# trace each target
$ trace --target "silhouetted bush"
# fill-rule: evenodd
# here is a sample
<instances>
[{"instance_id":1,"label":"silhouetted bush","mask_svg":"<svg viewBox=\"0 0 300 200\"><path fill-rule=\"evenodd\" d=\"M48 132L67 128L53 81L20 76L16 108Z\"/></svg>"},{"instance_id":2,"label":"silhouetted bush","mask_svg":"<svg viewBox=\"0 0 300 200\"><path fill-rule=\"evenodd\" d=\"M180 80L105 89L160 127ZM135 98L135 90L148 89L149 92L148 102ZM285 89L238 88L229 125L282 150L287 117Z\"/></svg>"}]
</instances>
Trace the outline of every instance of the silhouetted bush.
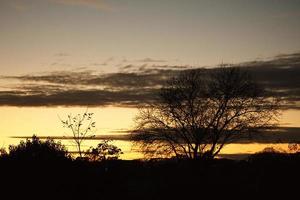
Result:
<instances>
[{"instance_id":1,"label":"silhouetted bush","mask_svg":"<svg viewBox=\"0 0 300 200\"><path fill-rule=\"evenodd\" d=\"M276 165L280 164L284 162L291 162L289 163L299 162L300 165L300 153L284 153L276 151L262 151L264 152L259 152L248 157L248 161L251 163L262 165L265 164L276 164Z\"/></svg>"},{"instance_id":2,"label":"silhouetted bush","mask_svg":"<svg viewBox=\"0 0 300 200\"><path fill-rule=\"evenodd\" d=\"M262 164L263 159L257 159L254 163L245 161L239 161L220 159L216 159L207 164L201 160L183 160L179 162L172 160L130 161L122 160L108 160L105 162L90 162L82 160L74 160L70 162L63 163L52 161L55 165L47 164L42 167L36 167L33 161L28 168L11 161L8 166L5 161L0 164L0 170L6 173L1 177L2 183L0 185L4 192L11 188L10 195L15 193L15 191L23 191L22 195L27 194L33 195L29 197L38 197L45 198L45 194L53 199L61 198L102 199L143 199L147 200L162 199L189 199L195 197L200 194L204 196L207 195L219 196L225 198L234 195L248 195L254 195L255 196L265 194L269 196L275 196L279 193L284 194L290 191L292 193L298 185L293 183L293 180L299 180L299 162L295 163L292 159L283 163L278 159L273 160L272 166Z\"/></svg>"},{"instance_id":3,"label":"silhouetted bush","mask_svg":"<svg viewBox=\"0 0 300 200\"><path fill-rule=\"evenodd\" d=\"M17 145L10 145L9 147L9 151L8 158L14 160L23 161L21 160L30 161L41 161L54 162L56 161L70 159L70 158L69 154L64 145L63 146L60 142L56 142L52 139L47 139L44 141L40 140L38 137L34 136L30 139L32 140L28 139L26 141L22 141Z\"/></svg>"},{"instance_id":4,"label":"silhouetted bush","mask_svg":"<svg viewBox=\"0 0 300 200\"><path fill-rule=\"evenodd\" d=\"M224 198L236 195L240 197L256 197L260 195L276 196L280 194L296 194L300 185L293 182L300 180L300 153L291 154L271 152L263 152L255 154L243 161L226 159L199 160L181 159L152 159L147 161L137 160L112 160L108 159L104 162L90 162L86 159L69 160L69 156L63 145L52 140L41 141L36 136L31 139L24 141L16 146L11 146L8 153L0 157L9 159L0 159L1 180L0 185L2 196L8 195L13 199L14 195L21 194L23 198L56 199L70 198L83 199L141 199L145 200L166 199L188 199L195 198L199 199L207 195Z\"/></svg>"},{"instance_id":5,"label":"silhouetted bush","mask_svg":"<svg viewBox=\"0 0 300 200\"><path fill-rule=\"evenodd\" d=\"M285 153L273 152L261 152L259 153L258 153L251 155L248 157L248 161L252 163L261 163L259 164L270 162L276 162L288 159L289 157L289 155Z\"/></svg>"},{"instance_id":6,"label":"silhouetted bush","mask_svg":"<svg viewBox=\"0 0 300 200\"><path fill-rule=\"evenodd\" d=\"M0 148L0 157L6 156L7 154L7 152L5 148Z\"/></svg>"},{"instance_id":7,"label":"silhouetted bush","mask_svg":"<svg viewBox=\"0 0 300 200\"><path fill-rule=\"evenodd\" d=\"M104 140L104 141L98 144L96 148L90 147L90 148L85 154L85 156L89 159L87 160L96 161L111 160L115 160L119 158L120 154L122 154L123 153L120 148L119 148L116 146L111 144L110 145L108 140Z\"/></svg>"}]
</instances>

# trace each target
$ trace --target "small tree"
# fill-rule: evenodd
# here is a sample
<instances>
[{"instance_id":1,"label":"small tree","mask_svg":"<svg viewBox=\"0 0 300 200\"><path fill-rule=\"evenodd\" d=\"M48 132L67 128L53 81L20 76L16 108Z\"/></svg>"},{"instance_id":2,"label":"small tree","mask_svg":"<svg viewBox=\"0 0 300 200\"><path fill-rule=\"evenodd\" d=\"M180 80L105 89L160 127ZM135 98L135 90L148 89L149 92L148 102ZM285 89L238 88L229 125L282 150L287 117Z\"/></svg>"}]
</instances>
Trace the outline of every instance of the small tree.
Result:
<instances>
[{"instance_id":1,"label":"small tree","mask_svg":"<svg viewBox=\"0 0 300 200\"><path fill-rule=\"evenodd\" d=\"M52 139L47 139L44 141L40 140L37 136L33 135L31 139L32 140L28 139L25 141L22 140L18 145L10 145L9 148L9 152L8 157L15 160L21 160L48 161L55 161L67 159L69 158L69 154L64 145L63 146L60 142L56 142Z\"/></svg>"},{"instance_id":2,"label":"small tree","mask_svg":"<svg viewBox=\"0 0 300 200\"><path fill-rule=\"evenodd\" d=\"M203 69L189 70L184 71L177 76L171 79L161 90L157 102L146 105L146 107L141 109L136 119L137 126L132 136L135 143L148 156L170 156L185 157L193 159L202 158L212 158L216 156L226 144L244 137L249 136L250 133L272 127L276 121L278 113L278 103L277 99L267 95L262 87L255 82L247 72L237 67L222 67L215 69L207 70Z\"/></svg>"},{"instance_id":3,"label":"small tree","mask_svg":"<svg viewBox=\"0 0 300 200\"><path fill-rule=\"evenodd\" d=\"M114 145L110 144L109 145L109 140L104 140L104 141L98 144L96 148L90 147L90 148L86 153L86 157L93 161L101 161L109 159L118 159L121 153L122 155L123 153L121 150L121 149Z\"/></svg>"},{"instance_id":4,"label":"small tree","mask_svg":"<svg viewBox=\"0 0 300 200\"><path fill-rule=\"evenodd\" d=\"M82 114L78 114L74 116L73 117L70 113L65 121L61 119L61 121L64 127L70 129L72 133L73 138L73 142L74 142L77 148L80 157L82 157L82 143L86 140L95 137L94 133L95 125L95 121L93 121L92 117L93 113L88 113L86 110L86 112L81 115Z\"/></svg>"}]
</instances>

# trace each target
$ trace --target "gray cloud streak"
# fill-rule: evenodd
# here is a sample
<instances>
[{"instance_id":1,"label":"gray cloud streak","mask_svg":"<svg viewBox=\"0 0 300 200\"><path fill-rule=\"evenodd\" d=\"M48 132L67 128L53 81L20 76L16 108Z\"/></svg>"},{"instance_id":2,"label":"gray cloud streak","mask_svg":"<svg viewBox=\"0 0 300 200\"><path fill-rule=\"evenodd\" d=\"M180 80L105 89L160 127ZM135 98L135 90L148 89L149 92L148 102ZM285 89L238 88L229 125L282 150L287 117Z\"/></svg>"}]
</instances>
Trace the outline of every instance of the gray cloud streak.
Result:
<instances>
[{"instance_id":1,"label":"gray cloud streak","mask_svg":"<svg viewBox=\"0 0 300 200\"><path fill-rule=\"evenodd\" d=\"M299 143L300 141L300 128L298 127L281 127L275 130L266 131L250 135L252 136L250 137L245 137L239 140L232 141L232 143L243 144L249 144L255 142L255 143L266 144L274 144L279 143L277 144L288 143ZM122 134L114 135L98 135L94 137L87 139L88 140L101 140L105 139L118 140L131 140L131 134L129 134L135 131L133 131L127 130L129 131L125 131L119 132ZM51 139L68 140L73 139L73 137L71 136L50 136ZM33 136L13 136L12 138L30 139ZM41 136L39 138L43 139L50 138L46 136Z\"/></svg>"},{"instance_id":2,"label":"gray cloud streak","mask_svg":"<svg viewBox=\"0 0 300 200\"><path fill-rule=\"evenodd\" d=\"M183 70L190 70L183 66L153 65L145 65L139 66L131 65L127 65L121 68L121 72L102 74L90 70L72 71L54 71L49 73L18 76L8 76L0 78L11 81L16 80L21 83L11 87L10 90L0 91L0 105L23 106L70 106L74 105L87 106L100 106L111 105L136 107L155 100L155 94L168 78L175 75ZM286 100L285 108L298 108L296 102L300 102L300 53L281 55L271 60L263 61L257 61L239 64L251 72L256 80L264 85L273 94L281 97Z\"/></svg>"}]
</instances>

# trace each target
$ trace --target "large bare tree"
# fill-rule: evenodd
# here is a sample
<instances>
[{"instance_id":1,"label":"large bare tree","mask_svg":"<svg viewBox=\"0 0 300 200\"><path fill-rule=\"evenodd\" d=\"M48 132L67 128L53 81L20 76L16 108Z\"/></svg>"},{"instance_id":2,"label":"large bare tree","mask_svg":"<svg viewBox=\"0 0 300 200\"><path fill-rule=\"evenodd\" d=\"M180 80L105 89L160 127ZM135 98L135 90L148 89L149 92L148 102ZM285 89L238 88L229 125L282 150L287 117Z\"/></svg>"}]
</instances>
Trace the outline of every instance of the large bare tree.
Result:
<instances>
[{"instance_id":1,"label":"large bare tree","mask_svg":"<svg viewBox=\"0 0 300 200\"><path fill-rule=\"evenodd\" d=\"M266 94L265 90L257 84L246 70L238 67L223 67L209 70L201 69L183 71L177 76L172 78L161 90L157 102L149 104L140 110L136 120L136 129L131 136L135 144L148 156L169 156L185 157L193 159L204 158L212 158L216 156L226 144L238 139L249 136L251 133L269 128L275 125L279 113L278 108L279 101L271 96Z\"/></svg>"}]
</instances>

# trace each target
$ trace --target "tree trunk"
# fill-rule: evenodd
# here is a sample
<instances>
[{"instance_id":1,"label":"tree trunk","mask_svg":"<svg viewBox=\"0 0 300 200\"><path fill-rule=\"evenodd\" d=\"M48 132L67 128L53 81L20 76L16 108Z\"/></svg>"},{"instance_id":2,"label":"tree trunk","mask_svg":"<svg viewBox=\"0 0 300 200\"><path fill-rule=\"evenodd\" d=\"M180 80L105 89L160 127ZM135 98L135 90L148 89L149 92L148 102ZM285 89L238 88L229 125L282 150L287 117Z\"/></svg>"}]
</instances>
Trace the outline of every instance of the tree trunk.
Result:
<instances>
[{"instance_id":1,"label":"tree trunk","mask_svg":"<svg viewBox=\"0 0 300 200\"><path fill-rule=\"evenodd\" d=\"M199 145L197 144L196 143L193 154L193 159L198 159L198 153Z\"/></svg>"},{"instance_id":2,"label":"tree trunk","mask_svg":"<svg viewBox=\"0 0 300 200\"><path fill-rule=\"evenodd\" d=\"M82 158L81 146L79 142L78 144L77 144L80 158Z\"/></svg>"}]
</instances>

